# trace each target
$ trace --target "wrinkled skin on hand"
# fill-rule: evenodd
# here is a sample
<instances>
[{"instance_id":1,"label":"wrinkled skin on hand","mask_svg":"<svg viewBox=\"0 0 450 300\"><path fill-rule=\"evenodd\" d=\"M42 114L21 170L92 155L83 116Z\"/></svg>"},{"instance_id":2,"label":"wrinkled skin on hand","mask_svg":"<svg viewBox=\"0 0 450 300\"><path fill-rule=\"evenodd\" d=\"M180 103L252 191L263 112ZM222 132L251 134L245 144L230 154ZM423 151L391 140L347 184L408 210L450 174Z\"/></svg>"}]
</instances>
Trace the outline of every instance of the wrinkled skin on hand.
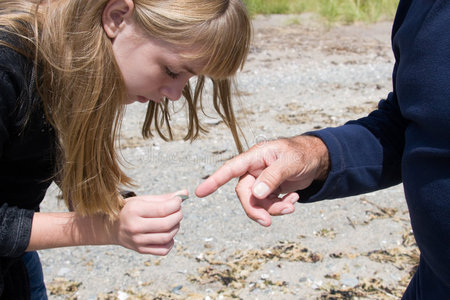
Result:
<instances>
[{"instance_id":1,"label":"wrinkled skin on hand","mask_svg":"<svg viewBox=\"0 0 450 300\"><path fill-rule=\"evenodd\" d=\"M271 216L282 215L291 213L295 210L294 203L298 201L299 197L295 191L306 188L315 180L324 180L327 176L330 164L328 151L324 143L318 138L311 136L302 135L290 138L285 138L257 144L245 152L228 161L206 180L198 186L195 193L200 197L204 197L212 193L233 178L240 177L235 190L247 215L265 227L271 225Z\"/></svg>"}]
</instances>

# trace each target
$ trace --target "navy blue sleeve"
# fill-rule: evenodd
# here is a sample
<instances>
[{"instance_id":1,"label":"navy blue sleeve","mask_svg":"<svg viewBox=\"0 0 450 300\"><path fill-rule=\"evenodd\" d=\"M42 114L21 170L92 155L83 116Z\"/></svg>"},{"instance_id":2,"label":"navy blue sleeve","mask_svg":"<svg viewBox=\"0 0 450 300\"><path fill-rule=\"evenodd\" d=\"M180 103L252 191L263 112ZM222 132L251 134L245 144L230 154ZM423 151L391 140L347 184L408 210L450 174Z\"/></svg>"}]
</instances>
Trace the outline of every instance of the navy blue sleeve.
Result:
<instances>
[{"instance_id":1,"label":"navy blue sleeve","mask_svg":"<svg viewBox=\"0 0 450 300\"><path fill-rule=\"evenodd\" d=\"M402 182L415 238L421 253L419 266L402 299L448 299L450 294L450 129L450 36L447 31L450 26L450 1L444 0L427 1L423 0L401 0L393 30L392 44L396 62L393 75L393 92L384 100L379 103L378 109L365 118L349 122L342 126L309 133L322 139L330 150L331 170L326 180L300 192L300 200L305 202L336 198L358 194L380 189Z\"/></svg>"},{"instance_id":2,"label":"navy blue sleeve","mask_svg":"<svg viewBox=\"0 0 450 300\"><path fill-rule=\"evenodd\" d=\"M311 202L326 199L332 199L365 193L395 185L401 182L401 160L404 144L404 134L406 122L400 114L395 94L391 93L386 100L379 101L378 109L366 117L355 121L351 121L342 126L334 128L328 128L306 134L316 136L323 140L329 150L331 166L330 172L327 179L323 185L317 192L312 194L309 189L299 191L301 202ZM318 187L313 185L310 189Z\"/></svg>"}]
</instances>

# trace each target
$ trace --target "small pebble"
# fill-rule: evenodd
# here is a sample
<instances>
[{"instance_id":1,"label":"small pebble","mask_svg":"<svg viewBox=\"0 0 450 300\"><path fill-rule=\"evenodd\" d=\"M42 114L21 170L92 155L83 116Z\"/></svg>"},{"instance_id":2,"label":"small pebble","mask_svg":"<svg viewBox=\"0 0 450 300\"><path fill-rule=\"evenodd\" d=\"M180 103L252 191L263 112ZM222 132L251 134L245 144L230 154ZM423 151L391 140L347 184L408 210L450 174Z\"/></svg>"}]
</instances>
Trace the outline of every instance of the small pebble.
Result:
<instances>
[{"instance_id":1,"label":"small pebble","mask_svg":"<svg viewBox=\"0 0 450 300\"><path fill-rule=\"evenodd\" d=\"M179 285L175 287L170 291L173 293L179 295L182 293L180 292L183 287L182 285Z\"/></svg>"}]
</instances>

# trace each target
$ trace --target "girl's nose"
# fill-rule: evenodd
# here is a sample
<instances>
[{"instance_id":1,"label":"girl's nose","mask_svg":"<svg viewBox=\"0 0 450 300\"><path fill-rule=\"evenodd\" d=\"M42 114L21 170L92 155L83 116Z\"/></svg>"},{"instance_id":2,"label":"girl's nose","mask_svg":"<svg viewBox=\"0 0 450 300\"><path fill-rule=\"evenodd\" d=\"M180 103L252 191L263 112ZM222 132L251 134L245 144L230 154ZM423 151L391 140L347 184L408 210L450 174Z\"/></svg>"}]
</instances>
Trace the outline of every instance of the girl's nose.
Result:
<instances>
[{"instance_id":1,"label":"girl's nose","mask_svg":"<svg viewBox=\"0 0 450 300\"><path fill-rule=\"evenodd\" d=\"M179 100L181 98L183 90L186 85L188 81L189 80L178 80L178 81L167 84L162 87L160 93L165 97L170 100L175 101Z\"/></svg>"}]
</instances>

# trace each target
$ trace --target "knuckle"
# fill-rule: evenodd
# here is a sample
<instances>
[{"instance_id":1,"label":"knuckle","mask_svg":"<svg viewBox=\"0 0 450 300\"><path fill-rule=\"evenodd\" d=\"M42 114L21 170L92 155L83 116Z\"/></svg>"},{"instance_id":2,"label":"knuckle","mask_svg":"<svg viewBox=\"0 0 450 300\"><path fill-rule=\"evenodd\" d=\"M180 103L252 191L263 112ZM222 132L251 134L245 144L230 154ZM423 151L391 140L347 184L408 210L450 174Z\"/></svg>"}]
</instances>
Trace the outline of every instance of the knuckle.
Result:
<instances>
[{"instance_id":1,"label":"knuckle","mask_svg":"<svg viewBox=\"0 0 450 300\"><path fill-rule=\"evenodd\" d=\"M273 141L268 138L269 137L263 135L259 135L256 140L256 144L249 149L258 149L262 147L266 147L266 146L274 144L273 143Z\"/></svg>"},{"instance_id":2,"label":"knuckle","mask_svg":"<svg viewBox=\"0 0 450 300\"><path fill-rule=\"evenodd\" d=\"M165 245L163 246L165 247L160 248L156 251L155 255L164 256L166 256L171 250L174 244L173 239L171 242Z\"/></svg>"},{"instance_id":3,"label":"knuckle","mask_svg":"<svg viewBox=\"0 0 450 300\"><path fill-rule=\"evenodd\" d=\"M244 184L242 180L239 180L237 184L235 185L234 190L236 194L240 195L243 190L244 188L245 190L246 185Z\"/></svg>"},{"instance_id":4,"label":"knuckle","mask_svg":"<svg viewBox=\"0 0 450 300\"><path fill-rule=\"evenodd\" d=\"M161 225L160 223L158 227L157 225L157 231L162 232L167 232L171 228L170 224L169 224L166 222L162 222Z\"/></svg>"},{"instance_id":5,"label":"knuckle","mask_svg":"<svg viewBox=\"0 0 450 300\"><path fill-rule=\"evenodd\" d=\"M163 249L160 251L161 252L155 255L164 256L168 255L168 253L169 253L171 249Z\"/></svg>"},{"instance_id":6,"label":"knuckle","mask_svg":"<svg viewBox=\"0 0 450 300\"><path fill-rule=\"evenodd\" d=\"M249 218L252 220L257 221L257 218L252 214L248 212L246 212L246 214L248 217Z\"/></svg>"},{"instance_id":7,"label":"knuckle","mask_svg":"<svg viewBox=\"0 0 450 300\"><path fill-rule=\"evenodd\" d=\"M130 239L132 243L138 247L139 247L139 246L141 243L140 238L138 236L134 235L130 237Z\"/></svg>"},{"instance_id":8,"label":"knuckle","mask_svg":"<svg viewBox=\"0 0 450 300\"><path fill-rule=\"evenodd\" d=\"M144 247L137 247L136 252L138 252L140 254L148 254L148 250Z\"/></svg>"},{"instance_id":9,"label":"knuckle","mask_svg":"<svg viewBox=\"0 0 450 300\"><path fill-rule=\"evenodd\" d=\"M163 207L158 207L157 210L157 215L160 217L167 217L169 215L170 211L166 206L161 206Z\"/></svg>"},{"instance_id":10,"label":"knuckle","mask_svg":"<svg viewBox=\"0 0 450 300\"><path fill-rule=\"evenodd\" d=\"M261 148L265 145L267 145L267 142L261 141L259 141L249 149L249 152L254 151L255 151Z\"/></svg>"},{"instance_id":11,"label":"knuckle","mask_svg":"<svg viewBox=\"0 0 450 300\"><path fill-rule=\"evenodd\" d=\"M128 224L127 228L125 230L129 235L133 235L139 232L139 227L134 223L130 223L132 224Z\"/></svg>"},{"instance_id":12,"label":"knuckle","mask_svg":"<svg viewBox=\"0 0 450 300\"><path fill-rule=\"evenodd\" d=\"M173 235L171 234L166 234L168 235L163 235L160 240L160 243L163 244L168 244L172 242L173 240Z\"/></svg>"},{"instance_id":13,"label":"knuckle","mask_svg":"<svg viewBox=\"0 0 450 300\"><path fill-rule=\"evenodd\" d=\"M179 232L180 226L178 223L177 227L176 225L172 231L172 235L171 233L172 238Z\"/></svg>"},{"instance_id":14,"label":"knuckle","mask_svg":"<svg viewBox=\"0 0 450 300\"><path fill-rule=\"evenodd\" d=\"M227 174L231 175L233 172L234 159L232 159L227 161L226 161L223 166L223 169L226 173Z\"/></svg>"},{"instance_id":15,"label":"knuckle","mask_svg":"<svg viewBox=\"0 0 450 300\"><path fill-rule=\"evenodd\" d=\"M275 186L279 180L280 176L280 174L284 173L286 171L282 170L281 169L281 173L279 172L273 171L270 169L266 169L266 171L264 174L264 182L265 182L272 186Z\"/></svg>"},{"instance_id":16,"label":"knuckle","mask_svg":"<svg viewBox=\"0 0 450 300\"><path fill-rule=\"evenodd\" d=\"M128 201L129 205L127 205L123 208L123 212L129 215L138 215L139 212L138 205L135 205L136 202L129 202Z\"/></svg>"},{"instance_id":17,"label":"knuckle","mask_svg":"<svg viewBox=\"0 0 450 300\"><path fill-rule=\"evenodd\" d=\"M253 220L256 220L256 218L252 211L248 209L244 209L245 212L248 217Z\"/></svg>"},{"instance_id":18,"label":"knuckle","mask_svg":"<svg viewBox=\"0 0 450 300\"><path fill-rule=\"evenodd\" d=\"M161 203L161 205L156 205L152 208L154 212L153 213L157 216L166 216L167 212L166 211L166 205L162 204L165 202Z\"/></svg>"},{"instance_id":19,"label":"knuckle","mask_svg":"<svg viewBox=\"0 0 450 300\"><path fill-rule=\"evenodd\" d=\"M173 228L181 222L182 216L181 212L178 212L176 215L172 216L169 217L171 218L166 218L164 221L160 222L158 226L157 226L159 231L162 232L168 232L172 231Z\"/></svg>"},{"instance_id":20,"label":"knuckle","mask_svg":"<svg viewBox=\"0 0 450 300\"><path fill-rule=\"evenodd\" d=\"M167 229L169 230L172 230L174 226L179 224L182 220L183 219L183 215L181 211L181 210L174 214L173 220L169 220L171 221L167 225L171 227Z\"/></svg>"}]
</instances>

